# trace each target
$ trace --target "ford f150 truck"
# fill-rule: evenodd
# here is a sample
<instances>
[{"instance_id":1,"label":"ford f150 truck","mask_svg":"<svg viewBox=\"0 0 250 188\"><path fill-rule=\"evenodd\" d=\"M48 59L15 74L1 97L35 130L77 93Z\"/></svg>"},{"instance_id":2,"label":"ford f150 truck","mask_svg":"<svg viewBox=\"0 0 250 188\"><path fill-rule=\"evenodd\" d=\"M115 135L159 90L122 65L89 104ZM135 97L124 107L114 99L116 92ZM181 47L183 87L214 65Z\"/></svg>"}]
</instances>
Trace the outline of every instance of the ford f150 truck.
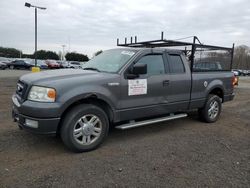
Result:
<instances>
[{"instance_id":1,"label":"ford f150 truck","mask_svg":"<svg viewBox=\"0 0 250 188\"><path fill-rule=\"evenodd\" d=\"M80 152L92 150L98 147L104 140L108 133L110 127L113 126L119 129L126 129L173 119L187 117L186 111L197 109L202 120L209 123L215 122L219 118L222 107L222 103L232 100L234 96L234 90L232 81L234 76L231 71L192 72L189 61L182 50L175 50L163 48L154 48L148 45L144 48L121 48L108 50L95 57L85 64L85 68L76 70L52 70L28 74L21 77L17 84L17 89L12 97L13 105L13 119L17 121L20 128L24 128L34 133L47 134L59 134L67 147L73 151Z\"/></svg>"}]
</instances>

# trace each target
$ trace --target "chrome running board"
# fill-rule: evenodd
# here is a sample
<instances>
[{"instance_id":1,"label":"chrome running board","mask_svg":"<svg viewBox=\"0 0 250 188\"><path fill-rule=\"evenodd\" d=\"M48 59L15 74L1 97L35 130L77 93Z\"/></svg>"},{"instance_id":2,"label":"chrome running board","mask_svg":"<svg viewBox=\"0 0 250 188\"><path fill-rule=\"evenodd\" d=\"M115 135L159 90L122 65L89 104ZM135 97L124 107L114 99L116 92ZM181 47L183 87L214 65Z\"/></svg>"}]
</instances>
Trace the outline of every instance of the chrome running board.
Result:
<instances>
[{"instance_id":1,"label":"chrome running board","mask_svg":"<svg viewBox=\"0 0 250 188\"><path fill-rule=\"evenodd\" d=\"M177 114L175 115L171 114L171 115L159 118L156 118L148 120L140 121L136 122L132 122L120 125L115 127L115 128L123 130L137 127L143 126L145 125L157 123L165 121L177 119L187 117L187 114L183 113L184 114Z\"/></svg>"}]
</instances>

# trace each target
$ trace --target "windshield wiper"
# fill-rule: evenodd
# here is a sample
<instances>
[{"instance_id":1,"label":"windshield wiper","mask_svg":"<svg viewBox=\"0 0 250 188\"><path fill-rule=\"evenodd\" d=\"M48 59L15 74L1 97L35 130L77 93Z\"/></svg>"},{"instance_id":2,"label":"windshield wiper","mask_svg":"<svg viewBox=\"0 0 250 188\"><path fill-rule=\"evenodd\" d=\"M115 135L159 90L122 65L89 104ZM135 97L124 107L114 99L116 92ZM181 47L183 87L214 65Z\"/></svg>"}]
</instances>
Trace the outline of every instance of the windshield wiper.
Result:
<instances>
[{"instance_id":1,"label":"windshield wiper","mask_svg":"<svg viewBox=\"0 0 250 188\"><path fill-rule=\"evenodd\" d=\"M87 68L83 68L83 70L93 70L98 72L102 72L98 69L93 67L85 67Z\"/></svg>"}]
</instances>

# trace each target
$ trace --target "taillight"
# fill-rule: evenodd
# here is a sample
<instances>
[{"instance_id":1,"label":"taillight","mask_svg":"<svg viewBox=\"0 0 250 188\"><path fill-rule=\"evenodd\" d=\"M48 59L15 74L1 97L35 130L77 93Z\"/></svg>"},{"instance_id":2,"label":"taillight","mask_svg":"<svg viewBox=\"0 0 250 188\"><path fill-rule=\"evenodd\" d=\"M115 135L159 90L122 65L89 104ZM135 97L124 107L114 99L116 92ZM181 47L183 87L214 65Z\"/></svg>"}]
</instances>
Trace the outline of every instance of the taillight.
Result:
<instances>
[{"instance_id":1,"label":"taillight","mask_svg":"<svg viewBox=\"0 0 250 188\"><path fill-rule=\"evenodd\" d=\"M232 86L233 86L237 85L238 79L235 75L232 77Z\"/></svg>"}]
</instances>

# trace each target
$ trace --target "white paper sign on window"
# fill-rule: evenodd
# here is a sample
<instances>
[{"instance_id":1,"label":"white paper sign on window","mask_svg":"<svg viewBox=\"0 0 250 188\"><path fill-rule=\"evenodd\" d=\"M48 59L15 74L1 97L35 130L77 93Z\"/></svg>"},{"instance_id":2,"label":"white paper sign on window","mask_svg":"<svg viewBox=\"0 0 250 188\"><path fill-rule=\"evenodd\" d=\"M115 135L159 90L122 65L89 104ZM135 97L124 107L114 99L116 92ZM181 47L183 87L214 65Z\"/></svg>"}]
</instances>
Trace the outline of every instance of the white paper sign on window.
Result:
<instances>
[{"instance_id":1,"label":"white paper sign on window","mask_svg":"<svg viewBox=\"0 0 250 188\"><path fill-rule=\"evenodd\" d=\"M137 79L133 80L128 80L128 94L129 96L136 95L140 95L147 94L147 79Z\"/></svg>"}]
</instances>

